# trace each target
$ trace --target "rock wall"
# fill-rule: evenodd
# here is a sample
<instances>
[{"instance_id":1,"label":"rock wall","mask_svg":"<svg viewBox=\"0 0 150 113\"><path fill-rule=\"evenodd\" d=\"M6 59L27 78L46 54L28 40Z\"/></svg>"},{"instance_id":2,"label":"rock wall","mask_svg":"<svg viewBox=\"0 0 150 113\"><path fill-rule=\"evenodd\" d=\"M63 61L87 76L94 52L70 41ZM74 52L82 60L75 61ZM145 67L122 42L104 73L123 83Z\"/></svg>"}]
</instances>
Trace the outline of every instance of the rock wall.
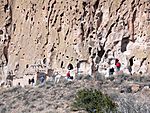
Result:
<instances>
[{"instance_id":1,"label":"rock wall","mask_svg":"<svg viewBox=\"0 0 150 113\"><path fill-rule=\"evenodd\" d=\"M0 0L0 34L1 48L0 46L1 53L1 68L2 72L11 72L20 77L32 70L46 70L50 68L62 70L66 69L67 64L71 62L74 66L80 61L86 61L88 66L89 60L92 57L95 63L95 65L99 65L99 71L101 71L101 68L106 68L110 65L114 58L119 58L122 65L122 69L127 68L130 59L132 59L133 63L132 67L134 72L141 72L145 73L150 72L150 54L149 56L150 48L150 0L64 0L66 1L60 0Z\"/></svg>"}]
</instances>

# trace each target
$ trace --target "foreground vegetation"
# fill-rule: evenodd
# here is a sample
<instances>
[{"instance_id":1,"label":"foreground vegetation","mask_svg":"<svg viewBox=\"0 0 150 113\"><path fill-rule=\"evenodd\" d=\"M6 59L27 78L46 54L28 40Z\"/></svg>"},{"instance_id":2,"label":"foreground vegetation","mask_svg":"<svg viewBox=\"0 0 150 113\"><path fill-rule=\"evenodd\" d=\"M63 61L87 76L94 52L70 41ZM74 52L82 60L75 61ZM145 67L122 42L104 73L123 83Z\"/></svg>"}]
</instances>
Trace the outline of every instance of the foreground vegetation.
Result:
<instances>
[{"instance_id":1,"label":"foreground vegetation","mask_svg":"<svg viewBox=\"0 0 150 113\"><path fill-rule=\"evenodd\" d=\"M79 90L76 95L75 100L72 106L78 110L85 110L89 113L115 113L116 111L116 105L108 96L104 94L100 91L99 90L87 89L82 89L84 90Z\"/></svg>"}]
</instances>

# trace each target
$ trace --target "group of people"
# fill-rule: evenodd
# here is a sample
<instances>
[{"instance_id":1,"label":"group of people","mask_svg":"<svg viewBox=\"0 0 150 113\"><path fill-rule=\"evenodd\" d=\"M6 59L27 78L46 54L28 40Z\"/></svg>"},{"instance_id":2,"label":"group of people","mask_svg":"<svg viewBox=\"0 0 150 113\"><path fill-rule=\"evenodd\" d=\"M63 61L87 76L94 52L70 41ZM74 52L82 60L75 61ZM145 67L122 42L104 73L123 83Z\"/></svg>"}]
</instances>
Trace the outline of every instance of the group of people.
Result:
<instances>
[{"instance_id":1,"label":"group of people","mask_svg":"<svg viewBox=\"0 0 150 113\"><path fill-rule=\"evenodd\" d=\"M68 69L66 74L66 78L68 81L72 81L75 77L76 73L72 64L70 62L67 67L67 69ZM115 61L116 71L121 71L120 70L121 64L117 58ZM113 74L115 71L115 70L113 67L109 69L109 75L113 75ZM40 83L44 83L45 79L44 76L40 76L39 79ZM31 85L33 86L35 82L34 78L30 79L29 80L29 84L33 84ZM55 81L56 82L58 82L60 78L59 74L58 73ZM58 77L58 81L57 79Z\"/></svg>"},{"instance_id":2,"label":"group of people","mask_svg":"<svg viewBox=\"0 0 150 113\"><path fill-rule=\"evenodd\" d=\"M121 64L120 62L119 59L115 59L115 67L111 67L111 68L109 68L109 75L113 75L115 71L115 68L116 68L116 72L119 72L121 67ZM72 74L72 71L73 71L73 65L69 63L69 65L67 67L68 70L66 74L66 78L67 78L67 80L73 80L74 78L73 74ZM99 69L95 67L95 68L93 68L95 66L91 65L91 68L92 68L92 73L91 74L93 75L94 79L96 75L95 75L95 71L97 71ZM94 63L91 63L94 64ZM95 68L96 68L96 69ZM97 70L96 69L97 69Z\"/></svg>"},{"instance_id":3,"label":"group of people","mask_svg":"<svg viewBox=\"0 0 150 113\"><path fill-rule=\"evenodd\" d=\"M67 67L66 79L69 81L72 81L75 77L76 73L72 64L70 62ZM121 64L117 58L115 61L116 71L120 71ZM109 70L109 75L113 75L113 74L115 71L114 67L111 67ZM40 83L44 83L45 79L44 76L39 76L39 79ZM33 86L35 82L34 78L30 79L29 79L28 83L29 81L29 84L33 84L31 85ZM59 82L60 76L59 74L56 74L56 80L55 81L56 83ZM93 76L95 77L94 74Z\"/></svg>"}]
</instances>

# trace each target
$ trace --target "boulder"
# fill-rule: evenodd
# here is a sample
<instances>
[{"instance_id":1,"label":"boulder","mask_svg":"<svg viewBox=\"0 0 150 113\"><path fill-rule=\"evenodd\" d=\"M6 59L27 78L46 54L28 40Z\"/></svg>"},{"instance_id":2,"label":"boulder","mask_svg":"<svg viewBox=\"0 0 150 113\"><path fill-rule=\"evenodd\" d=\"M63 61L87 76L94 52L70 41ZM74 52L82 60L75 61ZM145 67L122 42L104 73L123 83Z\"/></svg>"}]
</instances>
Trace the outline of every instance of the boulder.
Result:
<instances>
[{"instance_id":1,"label":"boulder","mask_svg":"<svg viewBox=\"0 0 150 113\"><path fill-rule=\"evenodd\" d=\"M138 84L132 84L131 87L132 92L136 93L137 92L140 90L140 85Z\"/></svg>"}]
</instances>

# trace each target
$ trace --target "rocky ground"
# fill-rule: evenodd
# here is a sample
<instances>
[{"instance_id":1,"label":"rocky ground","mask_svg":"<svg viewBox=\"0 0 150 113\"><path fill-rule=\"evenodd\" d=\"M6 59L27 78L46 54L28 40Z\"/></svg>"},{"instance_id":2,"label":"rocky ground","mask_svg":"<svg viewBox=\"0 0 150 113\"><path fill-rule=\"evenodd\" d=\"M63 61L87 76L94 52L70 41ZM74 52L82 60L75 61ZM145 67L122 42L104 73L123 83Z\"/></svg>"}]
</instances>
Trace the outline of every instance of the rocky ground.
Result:
<instances>
[{"instance_id":1,"label":"rocky ground","mask_svg":"<svg viewBox=\"0 0 150 113\"><path fill-rule=\"evenodd\" d=\"M76 80L71 82L64 81L62 78L59 83L55 84L54 85L53 81L48 81L44 84L41 84L34 87L28 86L23 88L19 86L10 88L8 89L2 89L1 87L0 94L0 113L87 113L84 111L72 111L71 109L71 105L75 96L76 92L80 89L85 88L92 88L99 89L103 92L107 94L115 101L118 106L118 110L122 113L150 113L150 100L149 96L150 94L150 90L149 86L150 86L149 80L150 80L148 77L130 76L124 75L119 75L121 76L107 78L107 80L102 77L97 77L97 81L93 81L90 77L91 76L80 77Z\"/></svg>"}]
</instances>

